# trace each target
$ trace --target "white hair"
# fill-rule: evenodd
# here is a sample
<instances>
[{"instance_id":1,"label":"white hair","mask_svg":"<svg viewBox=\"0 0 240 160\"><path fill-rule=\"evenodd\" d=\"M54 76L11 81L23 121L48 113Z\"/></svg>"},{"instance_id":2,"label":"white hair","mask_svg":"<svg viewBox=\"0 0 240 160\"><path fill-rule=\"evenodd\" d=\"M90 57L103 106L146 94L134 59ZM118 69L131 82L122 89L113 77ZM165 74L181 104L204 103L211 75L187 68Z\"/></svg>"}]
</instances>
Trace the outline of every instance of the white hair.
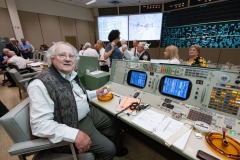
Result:
<instances>
[{"instance_id":1,"label":"white hair","mask_svg":"<svg viewBox=\"0 0 240 160\"><path fill-rule=\"evenodd\" d=\"M127 40L123 39L121 41L121 45L126 44L127 44Z\"/></svg>"},{"instance_id":2,"label":"white hair","mask_svg":"<svg viewBox=\"0 0 240 160\"><path fill-rule=\"evenodd\" d=\"M50 67L52 63L51 59L56 55L56 50L58 47L58 46L63 44L69 46L71 48L72 48L73 53L76 57L77 62L79 60L79 56L77 51L75 47L74 47L70 44L66 42L55 42L47 51L46 56L47 62L49 65Z\"/></svg>"},{"instance_id":3,"label":"white hair","mask_svg":"<svg viewBox=\"0 0 240 160\"><path fill-rule=\"evenodd\" d=\"M122 45L122 49L124 52L127 48L128 50L128 46L125 44Z\"/></svg>"},{"instance_id":4,"label":"white hair","mask_svg":"<svg viewBox=\"0 0 240 160\"><path fill-rule=\"evenodd\" d=\"M15 38L11 38L9 39L11 42L17 40Z\"/></svg>"},{"instance_id":5,"label":"white hair","mask_svg":"<svg viewBox=\"0 0 240 160\"><path fill-rule=\"evenodd\" d=\"M86 42L84 46L85 49L90 48L91 48L91 43L87 42Z\"/></svg>"}]
</instances>

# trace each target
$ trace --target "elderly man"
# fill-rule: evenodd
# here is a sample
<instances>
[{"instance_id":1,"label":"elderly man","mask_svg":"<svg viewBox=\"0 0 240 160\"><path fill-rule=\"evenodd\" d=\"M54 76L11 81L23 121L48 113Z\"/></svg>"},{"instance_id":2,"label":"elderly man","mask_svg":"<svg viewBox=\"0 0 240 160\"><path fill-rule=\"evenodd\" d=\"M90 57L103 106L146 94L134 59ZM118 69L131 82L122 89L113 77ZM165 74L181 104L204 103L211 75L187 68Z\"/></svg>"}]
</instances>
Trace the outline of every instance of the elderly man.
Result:
<instances>
[{"instance_id":1,"label":"elderly man","mask_svg":"<svg viewBox=\"0 0 240 160\"><path fill-rule=\"evenodd\" d=\"M96 57L99 59L99 55L96 50L91 48L91 45L88 41L86 44L85 42L84 49L85 49L82 54L83 56L87 56Z\"/></svg>"},{"instance_id":2,"label":"elderly man","mask_svg":"<svg viewBox=\"0 0 240 160\"><path fill-rule=\"evenodd\" d=\"M151 61L149 60L151 60L150 55L146 50L147 49L144 49L145 44L146 46L146 42L140 42L137 47L137 49L139 60Z\"/></svg>"},{"instance_id":3,"label":"elderly man","mask_svg":"<svg viewBox=\"0 0 240 160\"><path fill-rule=\"evenodd\" d=\"M74 143L79 152L84 152L89 151L94 152L98 159L108 160L113 158L116 153L117 145L114 140L117 140L118 126L115 121L111 117L95 108L94 106L89 106L88 100L97 96L103 96L105 93L106 86L94 91L86 91L79 81L77 74L74 70L78 59L78 54L76 49L68 43L62 42L56 42L53 46L49 48L47 55L48 60L51 64L48 70L43 71L29 83L28 90L30 101L30 123L33 135L40 137L48 138L51 142L56 143L62 141L66 141ZM121 155L127 154L127 149L120 148L118 154ZM63 150L55 149L60 152L70 150L66 148Z\"/></svg>"},{"instance_id":4,"label":"elderly man","mask_svg":"<svg viewBox=\"0 0 240 160\"><path fill-rule=\"evenodd\" d=\"M137 47L139 43L137 40L133 40L133 48L129 51L132 53L131 56L137 57L138 54Z\"/></svg>"},{"instance_id":5,"label":"elderly man","mask_svg":"<svg viewBox=\"0 0 240 160\"><path fill-rule=\"evenodd\" d=\"M103 48L104 42L100 40L98 40L96 44L97 48L98 52L99 50L100 56L100 63L99 61L101 69L102 70L108 72L109 72L110 60L109 58L105 60L104 59L104 55L105 49Z\"/></svg>"},{"instance_id":6,"label":"elderly man","mask_svg":"<svg viewBox=\"0 0 240 160\"><path fill-rule=\"evenodd\" d=\"M19 70L26 70L31 71L31 69L27 69L27 65L26 60L21 57L17 56L14 52L15 51L9 51L7 54L7 56L10 58L7 60L7 64L8 66L12 65L16 66ZM16 83L15 82L9 74L7 71L5 74L8 79L11 83L12 84L7 87L16 87Z\"/></svg>"},{"instance_id":7,"label":"elderly man","mask_svg":"<svg viewBox=\"0 0 240 160\"><path fill-rule=\"evenodd\" d=\"M22 42L19 46L19 48L22 53L24 59L28 59L28 58L32 59L33 57L33 52L32 54L33 49L32 45L28 42L27 43L25 39L21 39Z\"/></svg>"},{"instance_id":8,"label":"elderly man","mask_svg":"<svg viewBox=\"0 0 240 160\"><path fill-rule=\"evenodd\" d=\"M6 45L6 49L7 48L10 50L15 52L17 56L21 56L20 51L20 49L18 47L17 40L14 38L10 38L10 43Z\"/></svg>"}]
</instances>

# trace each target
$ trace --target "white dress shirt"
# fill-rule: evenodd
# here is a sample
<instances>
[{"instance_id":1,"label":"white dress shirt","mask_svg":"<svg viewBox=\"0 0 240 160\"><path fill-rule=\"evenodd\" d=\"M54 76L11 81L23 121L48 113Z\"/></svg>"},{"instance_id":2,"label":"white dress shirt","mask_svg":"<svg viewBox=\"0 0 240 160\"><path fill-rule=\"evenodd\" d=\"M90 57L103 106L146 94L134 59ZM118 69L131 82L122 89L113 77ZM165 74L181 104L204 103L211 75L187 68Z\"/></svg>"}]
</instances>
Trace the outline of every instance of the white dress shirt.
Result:
<instances>
[{"instance_id":1,"label":"white dress shirt","mask_svg":"<svg viewBox=\"0 0 240 160\"><path fill-rule=\"evenodd\" d=\"M97 57L99 60L99 55L96 50L91 48L87 48L87 49L83 51L82 55L84 56L88 56Z\"/></svg>"},{"instance_id":2,"label":"white dress shirt","mask_svg":"<svg viewBox=\"0 0 240 160\"><path fill-rule=\"evenodd\" d=\"M99 52L100 52L100 60L104 60L104 56L105 50L104 48L101 48ZM100 66L106 65L110 66L110 59L109 58L105 60L107 61L105 62L100 62Z\"/></svg>"},{"instance_id":3,"label":"white dress shirt","mask_svg":"<svg viewBox=\"0 0 240 160\"><path fill-rule=\"evenodd\" d=\"M35 79L29 84L28 88L28 92L30 99L30 123L33 135L40 137L48 138L52 143L57 143L63 141L74 142L78 133L79 129L73 128L66 125L58 123L59 122L54 121L54 103L50 97L46 88L41 80ZM86 95L84 94L82 90L73 78L78 74L73 71L70 77L64 74L59 72L63 77L71 82L74 96L76 101L78 113L78 121L84 118L90 110ZM87 96L88 94L89 99L96 97L96 90L92 91L87 91Z\"/></svg>"},{"instance_id":4,"label":"white dress shirt","mask_svg":"<svg viewBox=\"0 0 240 160\"><path fill-rule=\"evenodd\" d=\"M134 57L134 52L136 48L136 56L135 57L139 57L137 55L139 54L137 50L137 48L133 47L135 48L133 48L130 50L132 58L133 57Z\"/></svg>"},{"instance_id":5,"label":"white dress shirt","mask_svg":"<svg viewBox=\"0 0 240 160\"><path fill-rule=\"evenodd\" d=\"M8 63L18 66L19 69L25 69L27 67L27 63L25 59L16 55L12 56L8 61Z\"/></svg>"}]
</instances>

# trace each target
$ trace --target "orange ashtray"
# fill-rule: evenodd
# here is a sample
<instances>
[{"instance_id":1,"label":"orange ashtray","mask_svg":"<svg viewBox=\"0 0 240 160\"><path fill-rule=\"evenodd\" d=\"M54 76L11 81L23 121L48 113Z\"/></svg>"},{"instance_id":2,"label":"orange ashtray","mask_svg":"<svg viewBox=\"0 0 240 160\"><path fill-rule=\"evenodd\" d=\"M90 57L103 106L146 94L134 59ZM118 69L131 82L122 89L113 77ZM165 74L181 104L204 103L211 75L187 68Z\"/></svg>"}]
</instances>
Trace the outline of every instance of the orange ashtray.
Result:
<instances>
[{"instance_id":1,"label":"orange ashtray","mask_svg":"<svg viewBox=\"0 0 240 160\"><path fill-rule=\"evenodd\" d=\"M223 142L223 135L219 133L211 132L205 136L205 138L210 147L213 149L226 157L233 159L240 159L240 143L236 140L228 136L225 136L226 141L227 139L228 145L224 145Z\"/></svg>"}]
</instances>

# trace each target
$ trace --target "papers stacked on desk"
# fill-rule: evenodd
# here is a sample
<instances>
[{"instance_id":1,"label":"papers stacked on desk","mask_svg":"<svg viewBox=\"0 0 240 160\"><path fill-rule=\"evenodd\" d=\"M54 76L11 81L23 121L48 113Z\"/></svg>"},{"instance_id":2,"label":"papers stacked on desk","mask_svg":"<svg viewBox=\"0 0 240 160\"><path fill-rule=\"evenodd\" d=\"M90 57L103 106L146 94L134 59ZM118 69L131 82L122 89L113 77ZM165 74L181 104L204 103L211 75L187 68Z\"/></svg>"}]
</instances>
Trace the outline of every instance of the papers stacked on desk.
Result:
<instances>
[{"instance_id":1,"label":"papers stacked on desk","mask_svg":"<svg viewBox=\"0 0 240 160\"><path fill-rule=\"evenodd\" d=\"M38 67L42 65L44 63L40 62L36 62L27 64L29 66L34 67Z\"/></svg>"},{"instance_id":2,"label":"papers stacked on desk","mask_svg":"<svg viewBox=\"0 0 240 160\"><path fill-rule=\"evenodd\" d=\"M165 144L170 147L173 143L177 148L183 150L191 131L189 131L191 128L185 125L181 122L153 111L152 110L148 110L140 114L135 118L134 118L132 122L141 127L151 132L156 136L164 140Z\"/></svg>"}]
</instances>

